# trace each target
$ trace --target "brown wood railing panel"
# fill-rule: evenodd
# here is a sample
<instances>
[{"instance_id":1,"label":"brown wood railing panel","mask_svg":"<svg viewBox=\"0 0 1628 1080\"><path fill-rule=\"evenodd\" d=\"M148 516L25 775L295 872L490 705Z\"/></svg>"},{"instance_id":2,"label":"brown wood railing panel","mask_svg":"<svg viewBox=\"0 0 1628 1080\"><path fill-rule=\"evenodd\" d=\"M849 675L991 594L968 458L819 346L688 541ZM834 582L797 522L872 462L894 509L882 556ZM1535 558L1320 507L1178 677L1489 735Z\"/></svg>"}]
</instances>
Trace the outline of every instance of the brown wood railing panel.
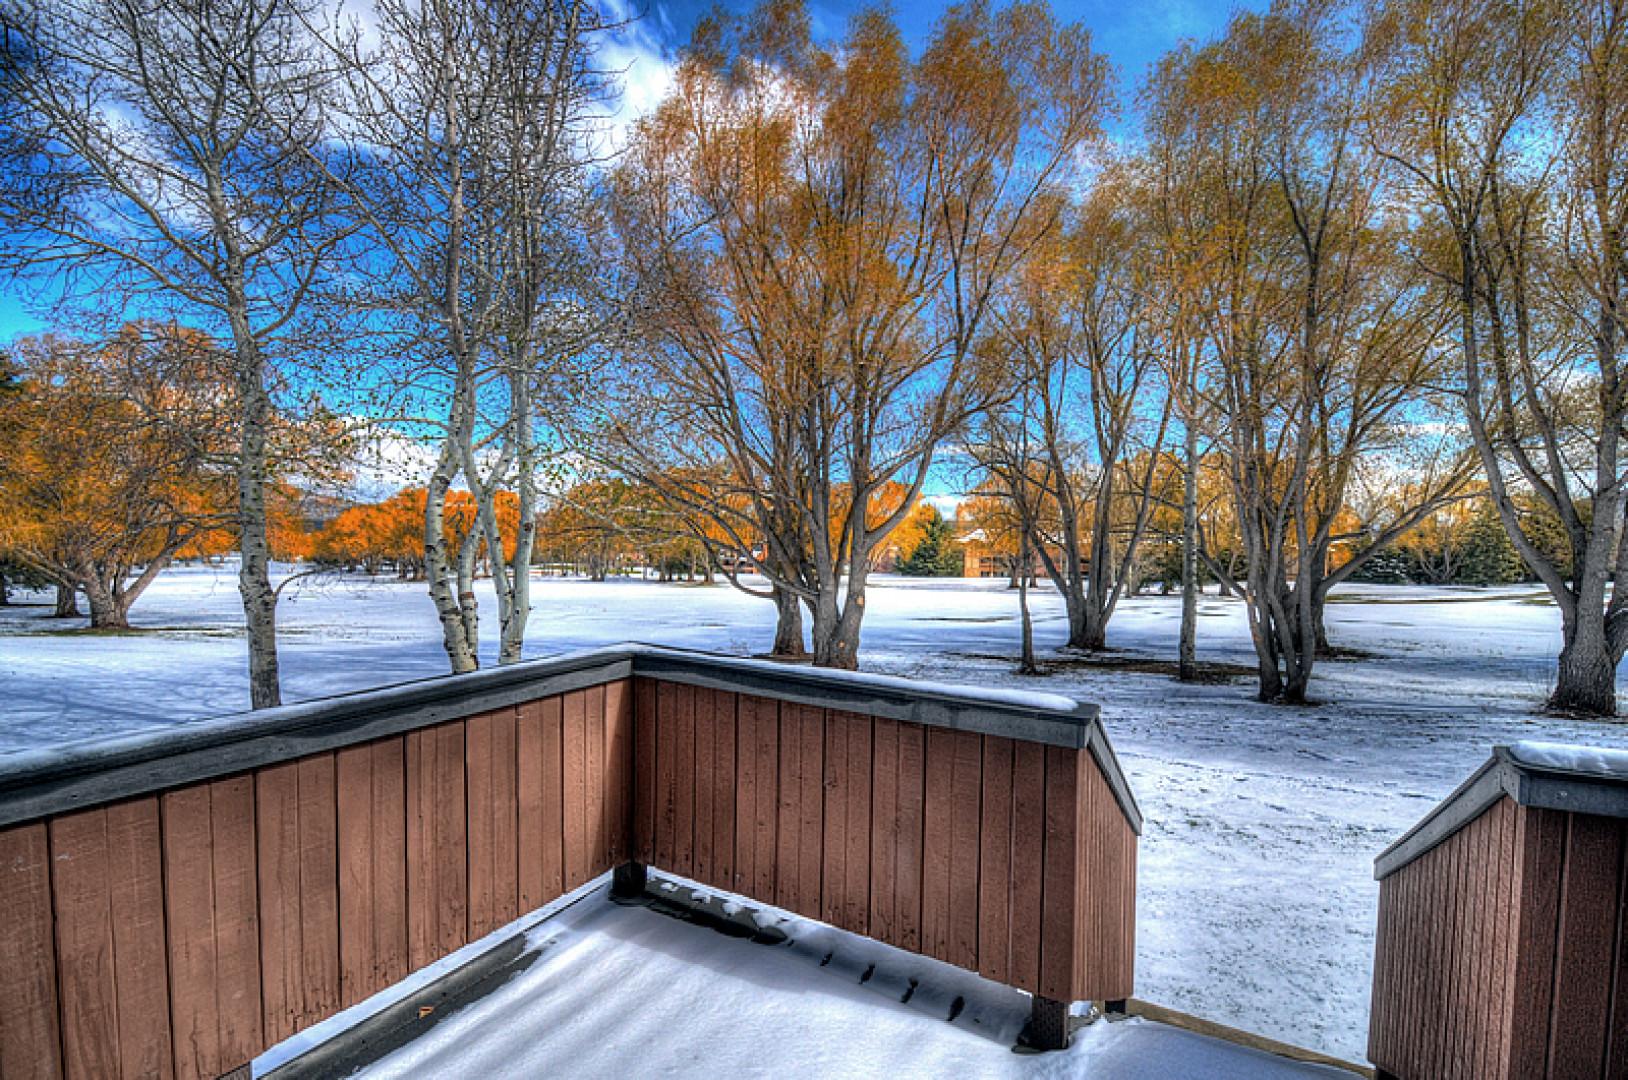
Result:
<instances>
[{"instance_id":1,"label":"brown wood railing panel","mask_svg":"<svg viewBox=\"0 0 1628 1080\"><path fill-rule=\"evenodd\" d=\"M1526 806L1504 796L1381 881L1368 1056L1385 1074L1398 1077L1482 1080L1628 1076L1628 942L1622 912L1628 909L1628 820Z\"/></svg>"},{"instance_id":2,"label":"brown wood railing panel","mask_svg":"<svg viewBox=\"0 0 1628 1080\"><path fill-rule=\"evenodd\" d=\"M636 767L651 785L647 795L635 792L633 851L646 852L651 865L711 885L762 897L777 906L1061 1000L1126 997L1130 992L1134 946L1135 832L1090 752L657 680L636 679L640 745L654 748L655 760Z\"/></svg>"},{"instance_id":3,"label":"brown wood railing panel","mask_svg":"<svg viewBox=\"0 0 1628 1080\"><path fill-rule=\"evenodd\" d=\"M1023 706L969 704L941 691L859 690L834 681L835 700L801 672L781 696L777 673L738 672L729 664L635 679L631 661L591 657L547 669L551 693L527 700L525 682L500 671L472 678L473 695L450 694L439 683L230 721L219 731L184 731L159 742L91 748L57 766L15 765L6 779L0 861L0 1076L215 1077L241 1066L265 1049L633 858L1061 999L1104 996L1122 967L1128 994L1130 911L1118 898L1134 889L1134 804L1099 773L1093 731L1071 715L1029 714Z\"/></svg>"}]
</instances>

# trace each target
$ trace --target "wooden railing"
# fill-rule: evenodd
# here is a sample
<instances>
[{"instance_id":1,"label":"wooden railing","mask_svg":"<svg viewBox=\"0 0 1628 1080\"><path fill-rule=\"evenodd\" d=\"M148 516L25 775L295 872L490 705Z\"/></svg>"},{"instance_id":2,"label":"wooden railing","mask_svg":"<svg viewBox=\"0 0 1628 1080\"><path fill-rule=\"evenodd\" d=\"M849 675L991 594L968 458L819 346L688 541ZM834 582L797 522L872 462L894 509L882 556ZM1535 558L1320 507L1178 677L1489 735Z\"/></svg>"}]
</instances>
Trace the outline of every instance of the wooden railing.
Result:
<instances>
[{"instance_id":1,"label":"wooden railing","mask_svg":"<svg viewBox=\"0 0 1628 1080\"><path fill-rule=\"evenodd\" d=\"M625 647L344 697L0 762L0 1076L218 1076L240 1067L266 1048L610 870L636 860L922 952L1056 1001L1126 998L1131 993L1137 812L1093 709L641 647Z\"/></svg>"},{"instance_id":2,"label":"wooden railing","mask_svg":"<svg viewBox=\"0 0 1628 1080\"><path fill-rule=\"evenodd\" d=\"M1628 1076L1628 778L1564 769L1499 748L1489 762L1377 861L1380 907L1368 1052L1381 1076L1425 1080L1526 1080Z\"/></svg>"}]
</instances>

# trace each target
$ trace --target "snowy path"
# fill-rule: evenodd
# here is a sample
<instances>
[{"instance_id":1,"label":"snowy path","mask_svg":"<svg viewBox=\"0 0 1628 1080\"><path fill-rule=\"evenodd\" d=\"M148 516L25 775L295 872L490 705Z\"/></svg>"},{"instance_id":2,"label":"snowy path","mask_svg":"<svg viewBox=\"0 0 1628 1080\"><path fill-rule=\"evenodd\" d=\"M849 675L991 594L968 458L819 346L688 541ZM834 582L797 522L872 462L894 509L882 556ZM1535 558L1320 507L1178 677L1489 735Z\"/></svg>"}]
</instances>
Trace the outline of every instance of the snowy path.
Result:
<instances>
[{"instance_id":1,"label":"snowy path","mask_svg":"<svg viewBox=\"0 0 1628 1080\"><path fill-rule=\"evenodd\" d=\"M1140 861L1137 996L1352 1060L1364 1058L1375 902L1372 858L1482 762L1493 745L1530 737L1628 748L1628 725L1559 721L1539 714L1558 647L1558 616L1527 587L1488 591L1360 588L1328 608L1333 642L1367 655L1318 666L1312 691L1325 705L1289 710L1254 703L1248 681L1184 687L1161 675L1057 666L1049 676L1025 680L1014 673L1016 601L1003 582L879 579L870 594L862 654L865 669L946 681L1044 690L1098 702L1147 820ZM231 571L187 567L164 576L135 610L135 622L156 630L129 636L64 635L39 607L0 608L0 752L244 709L243 640ZM341 581L300 587L280 610L286 695L291 701L444 672L430 603L418 585ZM538 582L529 656L633 639L742 654L767 647L773 608L728 588L550 580ZM1175 597L1127 600L1110 631L1111 644L1128 656L1173 657L1178 613ZM1248 665L1252 656L1239 604L1208 596L1200 623L1200 659ZM1061 641L1061 601L1044 591L1034 596L1041 647ZM495 603L488 602L486 630L495 632Z\"/></svg>"}]
</instances>

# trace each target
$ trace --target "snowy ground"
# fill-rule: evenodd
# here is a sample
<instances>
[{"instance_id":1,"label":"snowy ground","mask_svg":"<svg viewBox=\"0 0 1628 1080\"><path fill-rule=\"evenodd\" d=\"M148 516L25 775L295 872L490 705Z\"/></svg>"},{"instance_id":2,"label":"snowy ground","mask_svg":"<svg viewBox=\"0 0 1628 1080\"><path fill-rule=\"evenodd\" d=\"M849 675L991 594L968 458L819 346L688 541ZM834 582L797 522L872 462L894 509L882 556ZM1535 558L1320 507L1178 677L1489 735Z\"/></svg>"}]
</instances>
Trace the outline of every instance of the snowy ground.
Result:
<instances>
[{"instance_id":1,"label":"snowy ground","mask_svg":"<svg viewBox=\"0 0 1628 1080\"><path fill-rule=\"evenodd\" d=\"M1255 704L1249 682L1185 687L1160 674L1082 668L1058 658L1045 678L1016 676L1016 599L1001 582L880 579L871 589L861 659L866 670L966 683L1039 689L1098 702L1147 820L1140 860L1137 996L1354 1061L1364 1057L1376 898L1371 859L1478 765L1494 745L1532 738L1628 748L1628 726L1556 720L1539 713L1558 647L1558 615L1535 588L1488 590L1365 587L1346 591L1329 607L1330 637L1363 657L1319 665L1312 688L1324 705L1292 709ZM192 567L163 576L133 612L144 633L114 636L67 633L40 607L0 608L0 753L245 708L242 623L232 571ZM293 701L444 671L436 623L421 586L347 580L292 584L281 610L285 696ZM534 656L631 639L744 654L767 647L773 608L727 587L539 580L528 652ZM1123 657L1173 657L1179 608L1175 597L1127 600L1109 633ZM1245 664L1252 659L1241 606L1211 595L1201 605L1200 659ZM1043 592L1034 596L1040 646L1062 641L1061 599ZM487 604L487 631L495 631L495 604Z\"/></svg>"}]
</instances>

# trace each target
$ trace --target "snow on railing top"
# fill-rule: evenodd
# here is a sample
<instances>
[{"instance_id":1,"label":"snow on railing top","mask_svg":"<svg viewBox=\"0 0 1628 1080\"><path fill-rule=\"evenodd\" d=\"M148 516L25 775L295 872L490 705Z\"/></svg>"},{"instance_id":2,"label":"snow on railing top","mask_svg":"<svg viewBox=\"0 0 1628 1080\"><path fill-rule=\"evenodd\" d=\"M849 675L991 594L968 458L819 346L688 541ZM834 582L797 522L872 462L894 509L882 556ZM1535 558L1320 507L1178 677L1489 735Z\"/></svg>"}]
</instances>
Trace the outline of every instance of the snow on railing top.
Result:
<instances>
[{"instance_id":1,"label":"snow on railing top","mask_svg":"<svg viewBox=\"0 0 1628 1080\"><path fill-rule=\"evenodd\" d=\"M202 780L379 738L560 693L638 675L1022 740L1092 750L1128 818L1139 828L1141 819L1113 751L1102 731L1097 707L1052 694L927 682L867 673L839 671L630 643L452 676L443 676L263 710L72 743L0 757L0 826Z\"/></svg>"},{"instance_id":2,"label":"snow on railing top","mask_svg":"<svg viewBox=\"0 0 1628 1080\"><path fill-rule=\"evenodd\" d=\"M1516 742L1508 748L1511 758L1518 763L1531 768L1591 775L1628 781L1628 749L1606 748L1528 740Z\"/></svg>"},{"instance_id":3,"label":"snow on railing top","mask_svg":"<svg viewBox=\"0 0 1628 1080\"><path fill-rule=\"evenodd\" d=\"M1383 879L1431 850L1505 796L1524 807L1628 819L1628 750L1523 740L1510 746L1496 746L1489 760L1375 860L1375 877Z\"/></svg>"}]
</instances>

